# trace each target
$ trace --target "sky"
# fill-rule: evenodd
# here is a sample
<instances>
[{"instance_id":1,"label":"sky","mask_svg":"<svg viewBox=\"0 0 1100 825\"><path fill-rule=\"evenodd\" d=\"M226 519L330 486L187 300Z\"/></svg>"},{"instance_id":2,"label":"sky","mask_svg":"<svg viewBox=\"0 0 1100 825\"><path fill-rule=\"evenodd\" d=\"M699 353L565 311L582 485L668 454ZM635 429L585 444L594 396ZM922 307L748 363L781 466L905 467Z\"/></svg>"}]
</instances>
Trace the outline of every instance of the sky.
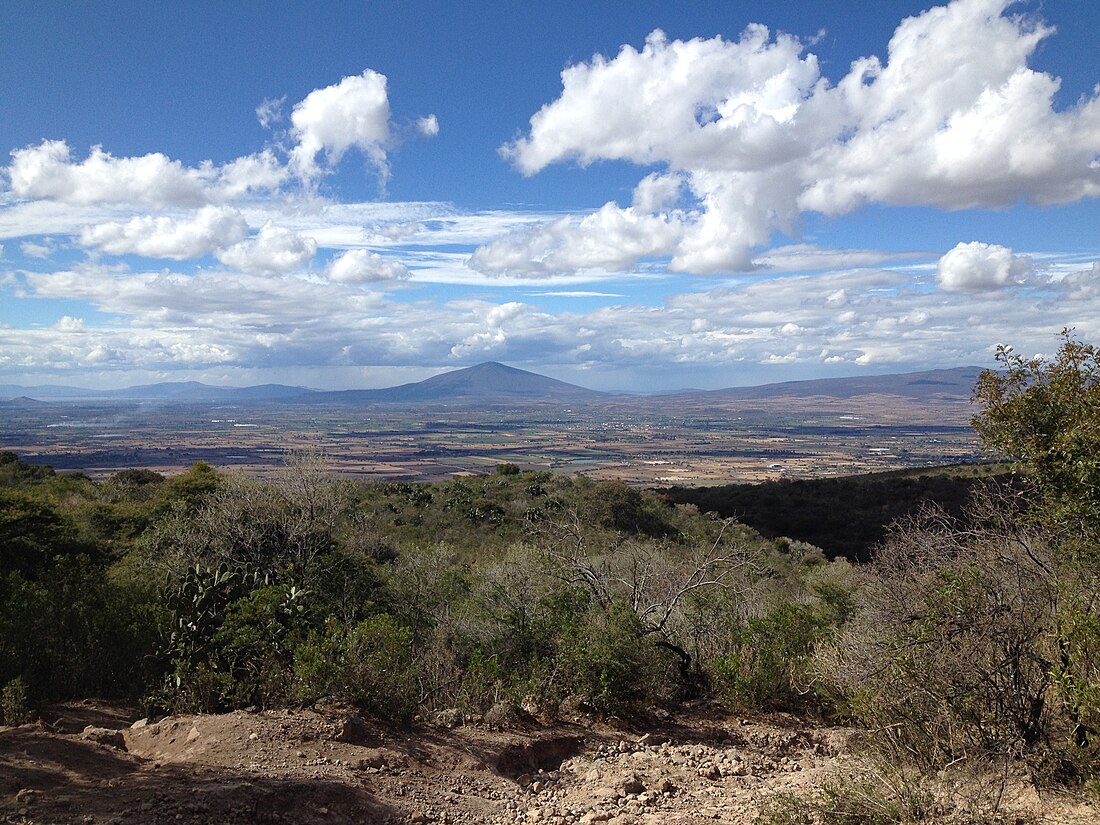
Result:
<instances>
[{"instance_id":1,"label":"sky","mask_svg":"<svg viewBox=\"0 0 1100 825\"><path fill-rule=\"evenodd\" d=\"M938 6L906 0L659 2L249 2L5 3L0 13L0 383L115 387L184 379L236 386L275 382L327 389L391 386L492 359L597 389L644 391L729 386L994 363L998 343L1025 355L1054 354L1062 328L1100 344L1100 5L1093 0L959 0Z\"/></svg>"}]
</instances>

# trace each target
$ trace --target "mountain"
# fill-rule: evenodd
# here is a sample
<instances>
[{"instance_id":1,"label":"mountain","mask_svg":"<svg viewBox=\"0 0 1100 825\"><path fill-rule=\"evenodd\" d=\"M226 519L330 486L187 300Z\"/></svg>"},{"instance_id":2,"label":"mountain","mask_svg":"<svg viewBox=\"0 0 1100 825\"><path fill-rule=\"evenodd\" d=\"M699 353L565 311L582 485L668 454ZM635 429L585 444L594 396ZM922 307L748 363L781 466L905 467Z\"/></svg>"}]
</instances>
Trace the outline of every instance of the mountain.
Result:
<instances>
[{"instance_id":1,"label":"mountain","mask_svg":"<svg viewBox=\"0 0 1100 825\"><path fill-rule=\"evenodd\" d=\"M384 389L317 392L292 400L302 403L458 403L467 404L518 401L540 401L577 402L605 397L603 393L495 362L486 362L475 366L445 373L422 381Z\"/></svg>"},{"instance_id":2,"label":"mountain","mask_svg":"<svg viewBox=\"0 0 1100 825\"><path fill-rule=\"evenodd\" d=\"M94 399L136 401L180 401L184 402L211 401L234 403L285 399L313 392L307 388L275 384L267 384L241 388L213 386L194 381L184 382L165 382L112 390L97 390L61 385L22 386L18 385L0 385L0 400L19 398L62 400L90 400Z\"/></svg>"},{"instance_id":3,"label":"mountain","mask_svg":"<svg viewBox=\"0 0 1100 825\"><path fill-rule=\"evenodd\" d=\"M331 391L320 392L294 386L267 384L241 388L219 387L196 382L166 382L113 390L93 390L66 386L46 385L40 386L0 385L0 401L15 399L57 399L240 403L260 402L361 404L424 403L451 403L469 405L483 403L534 402L576 403L614 398L619 402L657 397L670 401L732 401L819 397L848 398L866 395L892 395L917 399L968 400L981 369L976 366L898 374L819 379L712 390L683 390L652 395L625 395L600 392L495 362L486 362L475 366L456 370L421 381L383 389Z\"/></svg>"},{"instance_id":4,"label":"mountain","mask_svg":"<svg viewBox=\"0 0 1100 825\"><path fill-rule=\"evenodd\" d=\"M897 374L804 380L747 387L737 387L692 394L697 397L708 397L731 401L797 397L801 398L816 397L848 398L867 395L891 395L919 399L969 400L978 377L983 369L979 367L970 366L956 368Z\"/></svg>"}]
</instances>

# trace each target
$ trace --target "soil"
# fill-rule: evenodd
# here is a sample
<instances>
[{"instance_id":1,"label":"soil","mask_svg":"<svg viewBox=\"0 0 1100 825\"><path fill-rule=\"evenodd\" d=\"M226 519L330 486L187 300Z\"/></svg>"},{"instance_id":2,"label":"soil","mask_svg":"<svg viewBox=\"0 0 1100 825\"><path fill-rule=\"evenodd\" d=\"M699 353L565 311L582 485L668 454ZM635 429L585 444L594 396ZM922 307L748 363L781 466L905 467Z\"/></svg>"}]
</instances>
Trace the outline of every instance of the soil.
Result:
<instances>
[{"instance_id":1,"label":"soil","mask_svg":"<svg viewBox=\"0 0 1100 825\"><path fill-rule=\"evenodd\" d=\"M675 718L655 719L642 730L627 731L584 720L544 725L527 718L502 729L451 711L411 729L393 728L338 707L314 711L239 711L222 715L174 716L152 721L107 703L89 701L55 707L43 722L0 729L0 822L135 825L163 823L289 823L337 825L371 823L500 823L586 823L694 825L699 822L747 825L786 794L807 798L829 781L859 773L859 759L850 752L851 731L807 723L786 715L741 719L703 705L679 711ZM1007 797L1008 823L1050 822L1077 825L1100 822L1100 810L1080 799L1044 799L1022 785Z\"/></svg>"}]
</instances>

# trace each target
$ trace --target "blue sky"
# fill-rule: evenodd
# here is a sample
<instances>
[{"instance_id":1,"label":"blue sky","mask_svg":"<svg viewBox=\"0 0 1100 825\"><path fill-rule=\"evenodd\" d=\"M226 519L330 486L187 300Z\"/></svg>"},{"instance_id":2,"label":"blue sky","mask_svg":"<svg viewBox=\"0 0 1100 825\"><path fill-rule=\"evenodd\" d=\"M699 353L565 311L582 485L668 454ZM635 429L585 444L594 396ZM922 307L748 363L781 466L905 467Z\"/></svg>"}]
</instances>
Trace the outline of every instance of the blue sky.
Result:
<instances>
[{"instance_id":1,"label":"blue sky","mask_svg":"<svg viewBox=\"0 0 1100 825\"><path fill-rule=\"evenodd\" d=\"M492 359L595 387L629 389L706 387L969 364L989 365L997 342L1028 353L1052 351L1063 326L1100 341L1100 56L1100 5L1082 0L965 0L945 5L879 0L837 3L371 3L5 4L0 10L0 247L0 384L58 382L102 386L189 379L236 385L275 381L321 387L380 387Z\"/></svg>"}]
</instances>

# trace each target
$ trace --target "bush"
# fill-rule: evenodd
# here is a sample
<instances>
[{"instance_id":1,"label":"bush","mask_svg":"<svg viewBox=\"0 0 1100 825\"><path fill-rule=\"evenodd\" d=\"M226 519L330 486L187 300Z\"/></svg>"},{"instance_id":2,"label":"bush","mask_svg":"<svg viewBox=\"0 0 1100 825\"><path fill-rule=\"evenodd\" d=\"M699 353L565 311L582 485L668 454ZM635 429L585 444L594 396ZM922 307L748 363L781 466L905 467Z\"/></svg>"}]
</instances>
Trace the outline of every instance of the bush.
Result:
<instances>
[{"instance_id":1,"label":"bush","mask_svg":"<svg viewBox=\"0 0 1100 825\"><path fill-rule=\"evenodd\" d=\"M675 664L671 656L643 636L643 627L636 613L620 602L605 610L593 607L584 614L578 623L564 632L557 660L567 692L582 695L598 713L620 717L628 716L641 706L672 698L675 682Z\"/></svg>"},{"instance_id":2,"label":"bush","mask_svg":"<svg viewBox=\"0 0 1100 825\"><path fill-rule=\"evenodd\" d=\"M31 721L32 716L27 685L21 677L17 677L7 683L0 692L0 724L14 726L24 724Z\"/></svg>"},{"instance_id":3,"label":"bush","mask_svg":"<svg viewBox=\"0 0 1100 825\"><path fill-rule=\"evenodd\" d=\"M967 533L957 532L949 522L930 513L922 520L898 529L868 567L859 613L819 655L819 673L854 717L876 731L878 742L892 754L912 756L925 767L938 768L958 758L1001 759L1049 745L1055 720L1048 692L1054 665L1052 639L1058 593L1050 575L1051 563L1046 545L1035 532L1004 523Z\"/></svg>"},{"instance_id":4,"label":"bush","mask_svg":"<svg viewBox=\"0 0 1100 825\"><path fill-rule=\"evenodd\" d=\"M723 700L734 707L765 707L791 709L803 704L810 691L809 686L812 681L810 662L817 643L835 627L839 617L827 606L819 603L784 602L764 616L743 620L732 632L731 646L732 650L709 663L713 683Z\"/></svg>"},{"instance_id":5,"label":"bush","mask_svg":"<svg viewBox=\"0 0 1100 825\"><path fill-rule=\"evenodd\" d=\"M389 615L379 615L361 622L348 633L345 649L346 663L342 686L351 700L365 709L384 717L402 723L409 722L417 709L420 699L418 687L419 668L411 631L399 625Z\"/></svg>"}]
</instances>

